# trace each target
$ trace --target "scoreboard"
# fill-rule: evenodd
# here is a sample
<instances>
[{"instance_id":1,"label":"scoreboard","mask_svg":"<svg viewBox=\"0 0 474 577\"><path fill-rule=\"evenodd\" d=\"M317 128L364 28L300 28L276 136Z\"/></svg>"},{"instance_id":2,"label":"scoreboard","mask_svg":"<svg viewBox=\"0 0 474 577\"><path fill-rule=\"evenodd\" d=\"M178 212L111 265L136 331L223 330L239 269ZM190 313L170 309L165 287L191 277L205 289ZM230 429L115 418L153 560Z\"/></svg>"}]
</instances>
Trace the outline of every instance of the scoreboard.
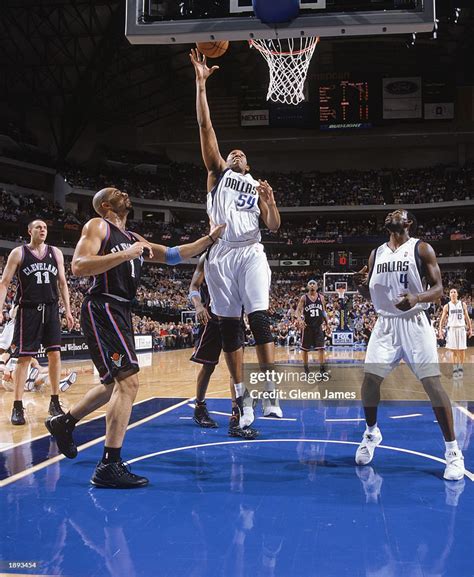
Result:
<instances>
[{"instance_id":1,"label":"scoreboard","mask_svg":"<svg viewBox=\"0 0 474 577\"><path fill-rule=\"evenodd\" d=\"M365 80L336 80L319 84L319 119L321 129L344 128L362 128L371 127L373 120L371 114L371 109L369 95L369 82Z\"/></svg>"}]
</instances>

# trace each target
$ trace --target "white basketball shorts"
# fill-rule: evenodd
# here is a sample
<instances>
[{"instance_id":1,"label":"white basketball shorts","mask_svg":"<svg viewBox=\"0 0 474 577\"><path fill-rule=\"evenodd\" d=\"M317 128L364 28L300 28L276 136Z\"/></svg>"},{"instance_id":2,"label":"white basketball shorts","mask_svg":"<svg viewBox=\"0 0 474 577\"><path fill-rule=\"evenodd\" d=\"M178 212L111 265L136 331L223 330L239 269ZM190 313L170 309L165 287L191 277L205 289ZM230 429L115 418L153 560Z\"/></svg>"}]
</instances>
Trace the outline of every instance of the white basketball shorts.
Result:
<instances>
[{"instance_id":1,"label":"white basketball shorts","mask_svg":"<svg viewBox=\"0 0 474 577\"><path fill-rule=\"evenodd\" d=\"M260 310L269 310L269 294L271 278L271 273L262 243L254 243L241 246L232 246L220 240L211 247L205 262L205 278L209 289L212 310L216 315L224 317L241 317L242 305L247 314Z\"/></svg>"},{"instance_id":2,"label":"white basketball shorts","mask_svg":"<svg viewBox=\"0 0 474 577\"><path fill-rule=\"evenodd\" d=\"M463 350L467 349L467 333L465 327L448 327L446 338L446 348L452 350Z\"/></svg>"},{"instance_id":3,"label":"white basketball shorts","mask_svg":"<svg viewBox=\"0 0 474 577\"><path fill-rule=\"evenodd\" d=\"M3 331L0 336L0 349L5 351L9 349L12 343L14 333L15 321L11 320L4 325Z\"/></svg>"},{"instance_id":4,"label":"white basketball shorts","mask_svg":"<svg viewBox=\"0 0 474 577\"><path fill-rule=\"evenodd\" d=\"M402 360L406 362L418 379L440 375L436 338L435 334L425 313L421 311L407 317L389 317L379 316L375 325L368 344L365 361L365 372L385 378Z\"/></svg>"}]
</instances>

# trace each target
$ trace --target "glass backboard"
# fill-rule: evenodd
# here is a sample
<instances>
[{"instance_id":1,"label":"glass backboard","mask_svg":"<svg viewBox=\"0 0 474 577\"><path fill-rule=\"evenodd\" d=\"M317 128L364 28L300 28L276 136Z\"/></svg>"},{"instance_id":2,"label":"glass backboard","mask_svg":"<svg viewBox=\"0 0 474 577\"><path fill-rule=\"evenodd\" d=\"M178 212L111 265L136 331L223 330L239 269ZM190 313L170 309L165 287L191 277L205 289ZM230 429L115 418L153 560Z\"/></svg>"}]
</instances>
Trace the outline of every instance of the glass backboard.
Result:
<instances>
[{"instance_id":1,"label":"glass backboard","mask_svg":"<svg viewBox=\"0 0 474 577\"><path fill-rule=\"evenodd\" d=\"M435 0L300 0L300 15L290 23L266 25L253 14L252 0L127 0L126 35L131 43L142 44L169 44L190 43L217 40L250 40L256 38L291 38L303 36L335 37L369 35L407 34L432 31L435 23Z\"/></svg>"}]
</instances>

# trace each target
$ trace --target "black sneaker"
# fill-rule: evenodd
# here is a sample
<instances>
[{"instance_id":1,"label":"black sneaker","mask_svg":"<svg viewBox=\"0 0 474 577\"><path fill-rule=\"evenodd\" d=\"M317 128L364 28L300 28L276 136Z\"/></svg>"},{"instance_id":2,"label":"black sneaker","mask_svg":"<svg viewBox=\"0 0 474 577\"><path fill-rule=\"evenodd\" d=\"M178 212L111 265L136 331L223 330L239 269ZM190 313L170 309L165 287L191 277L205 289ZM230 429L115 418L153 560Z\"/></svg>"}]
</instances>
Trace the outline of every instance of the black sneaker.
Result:
<instances>
[{"instance_id":1,"label":"black sneaker","mask_svg":"<svg viewBox=\"0 0 474 577\"><path fill-rule=\"evenodd\" d=\"M218 428L218 423L211 418L207 409L206 403L202 403L200 404L196 404L193 419L196 424L203 428Z\"/></svg>"},{"instance_id":2,"label":"black sneaker","mask_svg":"<svg viewBox=\"0 0 474 577\"><path fill-rule=\"evenodd\" d=\"M49 408L48 413L53 417L63 415L65 414L59 401L60 400L56 401L51 400L49 406Z\"/></svg>"},{"instance_id":3,"label":"black sneaker","mask_svg":"<svg viewBox=\"0 0 474 577\"><path fill-rule=\"evenodd\" d=\"M77 455L77 448L74 442L72 434L73 429L68 427L64 424L59 416L55 416L45 419L45 426L56 441L59 451L70 459L74 459Z\"/></svg>"},{"instance_id":4,"label":"black sneaker","mask_svg":"<svg viewBox=\"0 0 474 577\"><path fill-rule=\"evenodd\" d=\"M100 462L97 465L93 476L91 482L94 486L104 488L137 488L146 486L150 482L147 478L131 473L129 465L122 461L118 462L112 462L107 464Z\"/></svg>"},{"instance_id":5,"label":"black sneaker","mask_svg":"<svg viewBox=\"0 0 474 577\"><path fill-rule=\"evenodd\" d=\"M14 406L12 410L11 420L11 424L14 425L23 425L25 424L24 409L23 407L16 407Z\"/></svg>"}]
</instances>

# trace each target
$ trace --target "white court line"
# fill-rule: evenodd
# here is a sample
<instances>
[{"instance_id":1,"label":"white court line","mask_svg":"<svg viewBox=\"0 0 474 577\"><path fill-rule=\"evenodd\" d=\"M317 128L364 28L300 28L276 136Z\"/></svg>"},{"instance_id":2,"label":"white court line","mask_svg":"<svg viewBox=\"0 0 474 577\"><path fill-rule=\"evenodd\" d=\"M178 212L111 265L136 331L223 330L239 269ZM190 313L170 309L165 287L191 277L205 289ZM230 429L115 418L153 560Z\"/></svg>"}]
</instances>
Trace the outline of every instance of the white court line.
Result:
<instances>
[{"instance_id":1,"label":"white court line","mask_svg":"<svg viewBox=\"0 0 474 577\"><path fill-rule=\"evenodd\" d=\"M414 413L416 414L411 414L394 416L390 416L389 418L394 419L402 419L415 417L422 416L422 414L420 413Z\"/></svg>"},{"instance_id":2,"label":"white court line","mask_svg":"<svg viewBox=\"0 0 474 577\"><path fill-rule=\"evenodd\" d=\"M365 421L365 418L336 418L332 419L330 418L326 418L325 421L328 422L356 422Z\"/></svg>"},{"instance_id":3,"label":"white court line","mask_svg":"<svg viewBox=\"0 0 474 577\"><path fill-rule=\"evenodd\" d=\"M38 471L62 460L66 457L61 454L36 465L30 468L20 472L4 480L0 481L0 487L6 486L22 478ZM188 403L189 401L194 399L194 397L187 399L142 419L128 426L127 430L132 429L157 417L167 413ZM92 440L77 447L79 452L80 452L105 440L105 436L103 436Z\"/></svg>"},{"instance_id":4,"label":"white court line","mask_svg":"<svg viewBox=\"0 0 474 577\"><path fill-rule=\"evenodd\" d=\"M457 405L456 404L456 408L460 411L466 415L472 420L474 420L474 414L470 412L467 408Z\"/></svg>"},{"instance_id":5,"label":"white court line","mask_svg":"<svg viewBox=\"0 0 474 577\"><path fill-rule=\"evenodd\" d=\"M50 436L50 434L45 428L46 433L33 438L16 443L4 444L0 445L0 452L26 444ZM104 414L100 414L92 418L88 419L81 420L77 425L78 427L82 425L93 421L103 417L106 412L107 411L100 411ZM159 397L153 396L134 403L133 407L142 403Z\"/></svg>"},{"instance_id":6,"label":"white court line","mask_svg":"<svg viewBox=\"0 0 474 577\"><path fill-rule=\"evenodd\" d=\"M182 416L178 418L181 420L191 420L194 418L192 417Z\"/></svg>"},{"instance_id":7,"label":"white court line","mask_svg":"<svg viewBox=\"0 0 474 577\"><path fill-rule=\"evenodd\" d=\"M172 448L141 456L127 462L131 464L147 459L166 454L188 450L216 446L239 444L272 443L278 442L289 443L289 442L298 443L304 442L311 443L339 444L359 446L359 442L344 441L323 439L255 439L257 440L226 441L210 443L192 445ZM431 460L441 463L446 464L444 459L428 454L398 447L379 445L378 448L400 452L422 457ZM465 475L468 479L474 482L474 474L466 469Z\"/></svg>"}]
</instances>

